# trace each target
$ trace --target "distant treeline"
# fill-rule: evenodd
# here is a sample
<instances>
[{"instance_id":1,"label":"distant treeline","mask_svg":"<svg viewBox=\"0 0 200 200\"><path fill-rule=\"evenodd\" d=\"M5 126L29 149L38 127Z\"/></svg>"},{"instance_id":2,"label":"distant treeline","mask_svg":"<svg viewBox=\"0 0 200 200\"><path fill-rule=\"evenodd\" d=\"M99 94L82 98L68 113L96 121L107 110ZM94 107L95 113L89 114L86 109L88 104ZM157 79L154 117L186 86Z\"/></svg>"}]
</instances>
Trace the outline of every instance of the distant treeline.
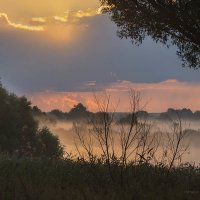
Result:
<instances>
[{"instance_id":1,"label":"distant treeline","mask_svg":"<svg viewBox=\"0 0 200 200\"><path fill-rule=\"evenodd\" d=\"M81 103L80 103L76 105L68 112L64 112L60 110L56 109L49 112L42 112L37 106L33 106L32 111L33 109L33 114L36 116L45 116L51 119L68 120L74 120L81 119L79 120L88 119L88 117L95 117L102 114L103 113L99 112L96 113L88 111L86 107ZM164 120L168 120L173 119L179 117L182 119L195 120L200 120L200 111L197 111L193 112L192 110L185 108L181 109L177 109L169 108L166 112L158 113L149 113L146 111L139 111L135 113L136 118L145 119ZM129 122L129 121L132 116L133 115L127 112L116 112L115 114L115 118L119 123L122 122Z\"/></svg>"},{"instance_id":2,"label":"distant treeline","mask_svg":"<svg viewBox=\"0 0 200 200\"><path fill-rule=\"evenodd\" d=\"M32 110L34 115L34 116L38 116L49 117L50 119L54 119L55 118L61 120L70 120L81 119L85 119L89 116L93 114L92 112L88 111L86 107L82 104L80 103L76 105L68 112L64 112L57 109L53 110L49 112L42 112L37 106L33 106Z\"/></svg>"}]
</instances>

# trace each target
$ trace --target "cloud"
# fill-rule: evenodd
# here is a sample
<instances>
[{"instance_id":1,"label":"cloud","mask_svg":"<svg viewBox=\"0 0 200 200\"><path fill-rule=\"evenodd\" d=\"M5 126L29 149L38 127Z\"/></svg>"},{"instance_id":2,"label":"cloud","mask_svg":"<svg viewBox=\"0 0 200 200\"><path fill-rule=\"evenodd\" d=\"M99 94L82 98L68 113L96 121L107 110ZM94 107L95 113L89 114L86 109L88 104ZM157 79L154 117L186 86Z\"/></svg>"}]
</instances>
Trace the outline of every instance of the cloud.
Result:
<instances>
[{"instance_id":1,"label":"cloud","mask_svg":"<svg viewBox=\"0 0 200 200\"><path fill-rule=\"evenodd\" d=\"M7 13L10 18L14 21L18 21L20 19L25 19L34 17L38 16L45 17L49 17L59 15L63 13L68 10L75 11L81 10L85 10L89 8L98 8L100 5L99 0L83 0L85 1L79 0L49 0L21 0L16 2L16 0L0 0L0 6L1 4L0 12Z\"/></svg>"},{"instance_id":2,"label":"cloud","mask_svg":"<svg viewBox=\"0 0 200 200\"><path fill-rule=\"evenodd\" d=\"M54 16L54 18L57 22L58 21L65 23L68 22L68 16L66 17L58 16Z\"/></svg>"},{"instance_id":3,"label":"cloud","mask_svg":"<svg viewBox=\"0 0 200 200\"><path fill-rule=\"evenodd\" d=\"M16 88L13 92L18 91L24 94L30 92L51 90L59 92L59 91L74 92L99 90L106 85L110 85L110 83L117 83L116 80L126 80L130 83L141 83L162 82L163 80L174 79L182 81L199 81L199 71L190 70L185 68L181 68L181 64L177 60L174 49L168 49L149 40L145 40L142 46L136 48L127 41L119 39L116 35L116 30L115 26L106 15L95 15L97 16L80 18L79 21L72 24L56 21L52 18L40 17L36 17L35 21L39 24L43 21L48 24L48 28L41 32L25 31L21 29L11 28L8 30L1 27L0 36L0 52L1 56L0 65L0 77L7 82L9 87ZM96 81L95 85L89 81Z\"/></svg>"},{"instance_id":4,"label":"cloud","mask_svg":"<svg viewBox=\"0 0 200 200\"><path fill-rule=\"evenodd\" d=\"M0 21L2 20L6 22L7 22L8 25L14 28L21 29L29 31L44 31L44 27L42 26L33 26L25 25L18 23L11 22L8 17L6 13L0 13Z\"/></svg>"},{"instance_id":5,"label":"cloud","mask_svg":"<svg viewBox=\"0 0 200 200\"><path fill-rule=\"evenodd\" d=\"M90 17L95 16L102 13L99 12L99 9L95 9L87 8L89 9L82 11L84 10L80 10L76 12L74 16L77 18Z\"/></svg>"},{"instance_id":6,"label":"cloud","mask_svg":"<svg viewBox=\"0 0 200 200\"><path fill-rule=\"evenodd\" d=\"M44 26L46 23L46 18L42 17L33 17L32 19L31 17L29 24L35 26Z\"/></svg>"},{"instance_id":7,"label":"cloud","mask_svg":"<svg viewBox=\"0 0 200 200\"><path fill-rule=\"evenodd\" d=\"M105 92L111 95L112 103L117 104L119 100L118 111L129 111L129 94L130 88L141 92L142 99L141 104L147 106L144 108L150 112L159 112L164 111L170 107L177 108L189 108L193 110L197 110L200 109L199 105L200 99L200 93L199 95L200 87L200 83L181 82L176 80L167 80L162 82L156 83L135 83L128 81L119 81L108 86L103 89L97 93L101 95ZM93 98L94 94L91 92L61 92L47 91L45 92L34 93L28 95L33 104L39 106L43 110L48 111L54 109L59 109L65 111L67 111L80 101L87 106L89 110L96 111L97 107ZM88 86L90 86L90 82Z\"/></svg>"},{"instance_id":8,"label":"cloud","mask_svg":"<svg viewBox=\"0 0 200 200\"><path fill-rule=\"evenodd\" d=\"M95 9L89 8L85 10L71 11L67 10L59 15L42 17L38 16L38 17L27 18L27 17L23 19L23 23L14 22L10 20L8 15L5 13L0 13L0 21L4 21L5 23L13 28L20 29L28 31L44 31L48 32L49 29L52 29L52 27L56 27L60 26L63 32L63 28L67 28L72 25L75 26L79 26L83 25L80 23L79 25L79 21L83 18L88 17L92 17L98 15L98 9L94 8ZM56 23L60 21L60 24Z\"/></svg>"}]
</instances>

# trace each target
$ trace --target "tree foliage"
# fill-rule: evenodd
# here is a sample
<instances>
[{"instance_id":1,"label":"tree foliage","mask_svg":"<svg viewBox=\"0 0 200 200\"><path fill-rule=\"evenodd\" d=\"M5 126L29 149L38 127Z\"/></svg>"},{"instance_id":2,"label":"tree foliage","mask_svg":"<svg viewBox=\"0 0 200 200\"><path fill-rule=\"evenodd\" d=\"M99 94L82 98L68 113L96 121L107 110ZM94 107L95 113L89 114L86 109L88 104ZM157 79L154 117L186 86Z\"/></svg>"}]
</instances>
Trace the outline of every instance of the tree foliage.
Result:
<instances>
[{"instance_id":1,"label":"tree foliage","mask_svg":"<svg viewBox=\"0 0 200 200\"><path fill-rule=\"evenodd\" d=\"M191 68L200 68L200 1L198 0L100 0L104 8L104 12L109 13L111 16L112 21L116 23L119 29L118 32L118 36L121 38L130 38L132 42L140 45L147 35L148 36L152 37L154 41L163 43L168 46L172 45L176 45L178 48L177 55L181 58L183 62L183 66L187 66Z\"/></svg>"},{"instance_id":2,"label":"tree foliage","mask_svg":"<svg viewBox=\"0 0 200 200\"><path fill-rule=\"evenodd\" d=\"M37 137L36 135L37 141L36 156L38 157L40 156L50 158L59 158L63 156L63 150L64 152L63 146L60 145L60 143L59 138L51 133L47 128L43 128L43 129L38 130Z\"/></svg>"},{"instance_id":3,"label":"tree foliage","mask_svg":"<svg viewBox=\"0 0 200 200\"><path fill-rule=\"evenodd\" d=\"M33 117L33 112L31 107L31 103L24 97L20 97L20 98L13 94L8 93L0 84L0 153L16 154L22 156L33 156L39 157L56 155L57 158L63 155L63 150L58 140L47 128L39 130L37 121Z\"/></svg>"},{"instance_id":4,"label":"tree foliage","mask_svg":"<svg viewBox=\"0 0 200 200\"><path fill-rule=\"evenodd\" d=\"M87 108L81 103L76 104L78 105L74 105L74 106L69 112L69 117L72 118L87 118L90 113L91 112L87 111Z\"/></svg>"}]
</instances>

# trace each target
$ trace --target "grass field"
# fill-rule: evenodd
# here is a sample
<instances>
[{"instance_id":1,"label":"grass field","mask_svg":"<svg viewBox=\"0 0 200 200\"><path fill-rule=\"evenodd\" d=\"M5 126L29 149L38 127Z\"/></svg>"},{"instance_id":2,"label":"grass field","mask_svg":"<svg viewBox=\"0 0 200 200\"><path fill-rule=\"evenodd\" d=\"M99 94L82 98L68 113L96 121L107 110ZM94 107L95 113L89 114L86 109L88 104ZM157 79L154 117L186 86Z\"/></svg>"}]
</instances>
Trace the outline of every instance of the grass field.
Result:
<instances>
[{"instance_id":1,"label":"grass field","mask_svg":"<svg viewBox=\"0 0 200 200\"><path fill-rule=\"evenodd\" d=\"M135 165L134 164L127 166L124 173L123 182L121 182L119 173L120 169L117 163L112 165L111 168L114 179L112 180L105 164L100 162L91 163L81 160L74 161L70 159L62 160L36 160L21 158L10 158L6 156L2 156L0 160L0 199L5 200L122 200L186 200L190 199L195 200L200 198L199 192L200 190L200 169L190 165L180 166L177 168L173 168L170 170L163 166L151 166L147 164Z\"/></svg>"}]
</instances>

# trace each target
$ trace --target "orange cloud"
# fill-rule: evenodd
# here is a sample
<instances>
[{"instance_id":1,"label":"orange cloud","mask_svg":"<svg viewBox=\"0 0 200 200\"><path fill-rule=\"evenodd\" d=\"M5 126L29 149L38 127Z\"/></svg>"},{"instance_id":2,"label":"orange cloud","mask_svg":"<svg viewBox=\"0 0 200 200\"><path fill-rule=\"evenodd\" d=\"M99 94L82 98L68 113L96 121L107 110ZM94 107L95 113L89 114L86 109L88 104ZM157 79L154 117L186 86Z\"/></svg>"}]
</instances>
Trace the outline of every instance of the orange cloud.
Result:
<instances>
[{"instance_id":1,"label":"orange cloud","mask_svg":"<svg viewBox=\"0 0 200 200\"><path fill-rule=\"evenodd\" d=\"M127 81L119 81L103 89L101 92L105 91L110 95L113 102L115 104L119 103L117 110L120 111L129 111L129 97L128 92L132 89L136 90L141 92L142 100L141 104L146 106L146 110L150 112L160 112L165 110L170 107L177 108L181 108L185 107L194 110L200 110L200 83L180 82L176 80L168 80L163 82L157 83L134 83ZM39 106L43 110L48 111L54 109L59 109L64 111L68 111L70 109L79 102L81 102L87 106L90 111L96 111L97 107L94 100L92 92L57 92L49 91L47 92L42 92L31 94L30 93L29 98L33 104Z\"/></svg>"}]
</instances>

